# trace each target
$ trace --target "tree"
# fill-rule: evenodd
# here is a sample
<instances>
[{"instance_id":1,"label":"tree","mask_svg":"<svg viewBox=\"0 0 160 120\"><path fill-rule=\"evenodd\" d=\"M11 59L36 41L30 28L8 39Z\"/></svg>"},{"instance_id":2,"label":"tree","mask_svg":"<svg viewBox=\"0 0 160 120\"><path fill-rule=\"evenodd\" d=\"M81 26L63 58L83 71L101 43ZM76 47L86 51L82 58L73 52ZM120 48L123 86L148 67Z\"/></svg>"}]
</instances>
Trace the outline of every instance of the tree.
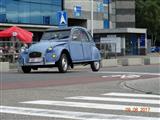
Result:
<instances>
[{"instance_id":1,"label":"tree","mask_svg":"<svg viewBox=\"0 0 160 120\"><path fill-rule=\"evenodd\" d=\"M152 44L153 45L155 46L155 44L160 42L160 0L136 0L136 27L147 28L148 30L148 35L151 36Z\"/></svg>"}]
</instances>

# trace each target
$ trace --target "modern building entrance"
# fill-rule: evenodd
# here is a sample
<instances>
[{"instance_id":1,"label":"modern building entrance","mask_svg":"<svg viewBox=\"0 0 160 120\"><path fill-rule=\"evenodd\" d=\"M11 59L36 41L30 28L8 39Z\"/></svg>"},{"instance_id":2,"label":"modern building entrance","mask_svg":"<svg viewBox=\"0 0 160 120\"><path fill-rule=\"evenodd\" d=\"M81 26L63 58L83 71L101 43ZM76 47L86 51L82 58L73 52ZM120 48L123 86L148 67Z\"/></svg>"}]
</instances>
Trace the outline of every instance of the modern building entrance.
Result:
<instances>
[{"instance_id":1,"label":"modern building entrance","mask_svg":"<svg viewBox=\"0 0 160 120\"><path fill-rule=\"evenodd\" d=\"M147 36L146 29L128 28L120 28L118 29L100 29L94 30L94 39L97 44L97 45L101 51L103 51L107 52L109 54L113 53L117 55L146 55L147 53ZM106 46L110 46L111 47L108 47ZM106 49L104 50L103 48L104 48ZM100 47L102 46L104 47Z\"/></svg>"}]
</instances>

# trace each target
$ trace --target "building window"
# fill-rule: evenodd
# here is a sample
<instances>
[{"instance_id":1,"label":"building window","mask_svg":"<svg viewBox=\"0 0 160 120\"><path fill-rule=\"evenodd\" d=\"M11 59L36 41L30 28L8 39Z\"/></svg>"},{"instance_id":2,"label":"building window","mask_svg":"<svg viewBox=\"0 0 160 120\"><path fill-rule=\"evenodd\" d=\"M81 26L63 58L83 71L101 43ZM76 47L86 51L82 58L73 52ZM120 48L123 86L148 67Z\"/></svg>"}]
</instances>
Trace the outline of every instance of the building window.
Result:
<instances>
[{"instance_id":1,"label":"building window","mask_svg":"<svg viewBox=\"0 0 160 120\"><path fill-rule=\"evenodd\" d=\"M62 0L26 0L0 0L0 22L8 23L33 24L51 25L58 25L56 13L58 12L56 11L61 11L62 9Z\"/></svg>"}]
</instances>

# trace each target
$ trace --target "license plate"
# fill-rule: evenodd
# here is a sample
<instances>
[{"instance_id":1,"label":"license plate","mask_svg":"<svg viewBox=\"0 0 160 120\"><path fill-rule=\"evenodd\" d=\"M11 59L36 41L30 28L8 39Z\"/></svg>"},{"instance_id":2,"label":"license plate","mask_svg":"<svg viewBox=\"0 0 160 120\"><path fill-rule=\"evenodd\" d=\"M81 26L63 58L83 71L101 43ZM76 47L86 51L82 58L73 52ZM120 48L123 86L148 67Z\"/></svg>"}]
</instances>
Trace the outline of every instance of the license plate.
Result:
<instances>
[{"instance_id":1,"label":"license plate","mask_svg":"<svg viewBox=\"0 0 160 120\"><path fill-rule=\"evenodd\" d=\"M42 62L42 58L31 58L30 57L29 62Z\"/></svg>"}]
</instances>

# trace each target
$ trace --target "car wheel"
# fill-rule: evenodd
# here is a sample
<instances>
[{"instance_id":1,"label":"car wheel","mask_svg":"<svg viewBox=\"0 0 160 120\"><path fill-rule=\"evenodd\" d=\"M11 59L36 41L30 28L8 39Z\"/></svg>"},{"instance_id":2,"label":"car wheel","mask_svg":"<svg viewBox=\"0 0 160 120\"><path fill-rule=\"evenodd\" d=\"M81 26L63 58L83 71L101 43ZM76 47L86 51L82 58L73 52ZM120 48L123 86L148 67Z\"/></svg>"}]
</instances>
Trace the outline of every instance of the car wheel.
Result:
<instances>
[{"instance_id":1,"label":"car wheel","mask_svg":"<svg viewBox=\"0 0 160 120\"><path fill-rule=\"evenodd\" d=\"M63 73L67 72L68 68L68 60L67 55L63 53L60 58L59 62L58 63L58 68L59 72Z\"/></svg>"},{"instance_id":2,"label":"car wheel","mask_svg":"<svg viewBox=\"0 0 160 120\"><path fill-rule=\"evenodd\" d=\"M100 67L100 61L95 61L91 63L91 67L92 71L99 71Z\"/></svg>"},{"instance_id":3,"label":"car wheel","mask_svg":"<svg viewBox=\"0 0 160 120\"><path fill-rule=\"evenodd\" d=\"M25 73L30 73L31 72L31 68L26 66L22 66L22 71Z\"/></svg>"}]
</instances>

